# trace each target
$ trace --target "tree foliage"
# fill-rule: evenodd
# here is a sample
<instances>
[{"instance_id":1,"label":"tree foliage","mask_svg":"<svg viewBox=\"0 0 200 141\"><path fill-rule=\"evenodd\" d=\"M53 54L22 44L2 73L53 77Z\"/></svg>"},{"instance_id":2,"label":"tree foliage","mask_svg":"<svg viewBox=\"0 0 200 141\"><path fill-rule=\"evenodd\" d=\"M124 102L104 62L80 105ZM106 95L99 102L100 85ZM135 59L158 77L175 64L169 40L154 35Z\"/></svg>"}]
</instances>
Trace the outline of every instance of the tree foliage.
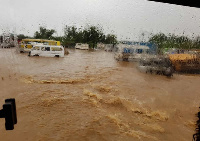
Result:
<instances>
[{"instance_id":1,"label":"tree foliage","mask_svg":"<svg viewBox=\"0 0 200 141\"><path fill-rule=\"evenodd\" d=\"M25 34L20 34L16 36L19 38L17 39L21 40L27 38L32 38L28 36L23 35Z\"/></svg>"},{"instance_id":2,"label":"tree foliage","mask_svg":"<svg viewBox=\"0 0 200 141\"><path fill-rule=\"evenodd\" d=\"M200 49L200 37L196 37L195 39L191 39L187 37L182 35L183 36L179 36L172 34L166 35L162 33L160 33L153 35L149 40L149 42L155 43L157 45L159 49L166 48L170 48L187 49Z\"/></svg>"},{"instance_id":3,"label":"tree foliage","mask_svg":"<svg viewBox=\"0 0 200 141\"><path fill-rule=\"evenodd\" d=\"M44 27L40 27L38 32L37 30L34 35L34 38L41 39L51 39L54 37L52 36L55 32L55 30L53 29L47 29Z\"/></svg>"},{"instance_id":4,"label":"tree foliage","mask_svg":"<svg viewBox=\"0 0 200 141\"><path fill-rule=\"evenodd\" d=\"M78 28L74 26L65 26L64 31L64 36L61 36L57 37L52 35L56 32L54 29L47 29L44 27L40 27L39 30L34 33L34 38L39 39L53 39L61 42L64 46L67 45L75 45L75 43L88 43L91 48L95 48L98 42L99 42L107 44L115 44L117 43L117 39L116 35L111 34L105 35L103 32L103 28L99 26L88 26L84 28ZM21 34L18 36L22 39L27 38L27 36L25 36L22 34Z\"/></svg>"},{"instance_id":5,"label":"tree foliage","mask_svg":"<svg viewBox=\"0 0 200 141\"><path fill-rule=\"evenodd\" d=\"M105 39L105 42L103 43L110 44L116 44L117 43L117 39L116 35L108 34Z\"/></svg>"},{"instance_id":6,"label":"tree foliage","mask_svg":"<svg viewBox=\"0 0 200 141\"><path fill-rule=\"evenodd\" d=\"M106 43L110 43L115 44L117 41L117 37L114 35L108 34L107 36L103 33L103 29L101 27L95 26L89 26L85 28L84 29L80 28L79 29L74 26L66 26L64 30L63 44L68 44L83 43L87 43L89 44L91 48L95 48L96 44L99 42Z\"/></svg>"}]
</instances>

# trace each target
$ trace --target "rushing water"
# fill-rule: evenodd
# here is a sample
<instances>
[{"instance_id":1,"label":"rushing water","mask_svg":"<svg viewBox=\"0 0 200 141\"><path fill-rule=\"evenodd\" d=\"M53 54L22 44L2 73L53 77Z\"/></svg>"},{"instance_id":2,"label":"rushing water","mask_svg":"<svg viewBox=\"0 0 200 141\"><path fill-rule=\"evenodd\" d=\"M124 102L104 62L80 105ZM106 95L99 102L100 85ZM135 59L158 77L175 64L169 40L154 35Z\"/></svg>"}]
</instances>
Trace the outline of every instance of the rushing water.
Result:
<instances>
[{"instance_id":1,"label":"rushing water","mask_svg":"<svg viewBox=\"0 0 200 141\"><path fill-rule=\"evenodd\" d=\"M99 51L69 50L69 55L62 58L29 57L25 54L17 53L15 49L1 49L0 52L0 85L1 89L0 93L1 105L5 98L15 97L17 102L17 107L18 123L13 131L4 131L4 120L1 120L0 126L1 130L1 138L4 140L29 140L33 141L38 140L44 141L49 140L111 140L115 141L128 140L146 140L150 141L159 140L179 140L186 141L191 140L195 129L195 115L198 111L200 90L199 85L200 79L199 75L181 75L175 74L171 79L164 76L146 74L139 72L133 62L117 62L114 58L114 54L109 52Z\"/></svg>"}]
</instances>

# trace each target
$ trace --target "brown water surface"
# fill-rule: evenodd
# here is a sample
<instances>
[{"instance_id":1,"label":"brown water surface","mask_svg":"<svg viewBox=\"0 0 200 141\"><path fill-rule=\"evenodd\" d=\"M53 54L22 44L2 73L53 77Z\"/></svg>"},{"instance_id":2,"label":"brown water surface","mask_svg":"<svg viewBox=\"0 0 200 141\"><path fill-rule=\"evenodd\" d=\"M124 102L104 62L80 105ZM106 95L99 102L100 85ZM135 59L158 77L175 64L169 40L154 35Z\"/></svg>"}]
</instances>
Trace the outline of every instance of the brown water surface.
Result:
<instances>
[{"instance_id":1,"label":"brown water surface","mask_svg":"<svg viewBox=\"0 0 200 141\"><path fill-rule=\"evenodd\" d=\"M27 57L27 54L18 54L15 49L0 49L0 102L2 106L5 98L16 97L18 122L13 131L5 131L4 126L4 119L1 119L0 125L1 135L1 140L13 140L20 141L24 140L28 141L71 140L90 141L97 140L101 141L142 140L146 141L163 140L172 141L176 140L185 141L192 140L195 128L195 115L198 111L198 107L200 102L200 75L195 75L175 74L171 79L164 76L145 74L138 71L135 63L129 62L117 62L114 58L113 53L100 51L69 50L70 54L62 58Z\"/></svg>"}]
</instances>

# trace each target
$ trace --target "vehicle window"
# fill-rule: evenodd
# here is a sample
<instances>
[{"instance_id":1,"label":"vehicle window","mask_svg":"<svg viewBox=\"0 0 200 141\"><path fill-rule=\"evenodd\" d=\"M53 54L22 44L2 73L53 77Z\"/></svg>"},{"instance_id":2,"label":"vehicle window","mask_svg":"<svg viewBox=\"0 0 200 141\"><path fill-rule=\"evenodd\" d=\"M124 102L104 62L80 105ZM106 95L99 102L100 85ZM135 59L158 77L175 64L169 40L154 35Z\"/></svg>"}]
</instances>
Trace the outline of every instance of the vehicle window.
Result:
<instances>
[{"instance_id":1,"label":"vehicle window","mask_svg":"<svg viewBox=\"0 0 200 141\"><path fill-rule=\"evenodd\" d=\"M32 49L36 50L40 50L40 47L35 47Z\"/></svg>"},{"instance_id":2,"label":"vehicle window","mask_svg":"<svg viewBox=\"0 0 200 141\"><path fill-rule=\"evenodd\" d=\"M143 49L137 49L137 53L140 54L144 53L143 52Z\"/></svg>"},{"instance_id":3,"label":"vehicle window","mask_svg":"<svg viewBox=\"0 0 200 141\"><path fill-rule=\"evenodd\" d=\"M200 57L200 8L189 7L146 0L22 0L0 0L0 107L0 117L6 117L0 121L1 141L97 141L193 141L200 141ZM8 125L8 120L14 122L14 104L8 102L3 106L5 98L16 98L16 104L18 120L13 132L4 131L4 125ZM9 112L5 108L9 105ZM193 2L188 0L188 4ZM8 112L11 117L7 117Z\"/></svg>"},{"instance_id":4,"label":"vehicle window","mask_svg":"<svg viewBox=\"0 0 200 141\"><path fill-rule=\"evenodd\" d=\"M45 47L41 47L41 50L44 51L45 51Z\"/></svg>"},{"instance_id":5,"label":"vehicle window","mask_svg":"<svg viewBox=\"0 0 200 141\"><path fill-rule=\"evenodd\" d=\"M44 51L50 51L50 47L41 47L41 50Z\"/></svg>"},{"instance_id":6,"label":"vehicle window","mask_svg":"<svg viewBox=\"0 0 200 141\"><path fill-rule=\"evenodd\" d=\"M45 47L45 51L50 51L50 47Z\"/></svg>"},{"instance_id":7,"label":"vehicle window","mask_svg":"<svg viewBox=\"0 0 200 141\"><path fill-rule=\"evenodd\" d=\"M134 53L134 49L131 48L130 51L130 53Z\"/></svg>"},{"instance_id":8,"label":"vehicle window","mask_svg":"<svg viewBox=\"0 0 200 141\"><path fill-rule=\"evenodd\" d=\"M56 47L51 47L51 50L54 51L62 51L62 48Z\"/></svg>"}]
</instances>

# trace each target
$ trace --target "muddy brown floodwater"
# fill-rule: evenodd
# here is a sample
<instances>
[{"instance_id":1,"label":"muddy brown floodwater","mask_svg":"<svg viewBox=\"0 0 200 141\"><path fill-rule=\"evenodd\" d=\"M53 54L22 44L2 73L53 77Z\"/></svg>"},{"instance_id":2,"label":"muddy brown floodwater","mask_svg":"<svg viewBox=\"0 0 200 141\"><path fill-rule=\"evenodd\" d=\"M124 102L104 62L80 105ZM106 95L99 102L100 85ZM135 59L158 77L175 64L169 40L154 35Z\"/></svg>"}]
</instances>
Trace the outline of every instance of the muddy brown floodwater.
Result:
<instances>
[{"instance_id":1,"label":"muddy brown floodwater","mask_svg":"<svg viewBox=\"0 0 200 141\"><path fill-rule=\"evenodd\" d=\"M135 141L139 140L148 141L172 141L176 140L181 141L185 141L192 140L195 128L196 115L200 102L200 75L175 74L171 79L164 76L146 74L139 72L136 68L136 64L129 62L119 62L115 61L112 53L101 51L95 51L91 52L82 50L69 50L70 54L62 58L27 57L27 54L20 54L14 49L0 49L0 105L3 105L4 99L12 97L16 98L18 122L13 131L6 131L4 128L4 119L0 119L1 140L30 141L53 141L57 140L84 141Z\"/></svg>"}]
</instances>

